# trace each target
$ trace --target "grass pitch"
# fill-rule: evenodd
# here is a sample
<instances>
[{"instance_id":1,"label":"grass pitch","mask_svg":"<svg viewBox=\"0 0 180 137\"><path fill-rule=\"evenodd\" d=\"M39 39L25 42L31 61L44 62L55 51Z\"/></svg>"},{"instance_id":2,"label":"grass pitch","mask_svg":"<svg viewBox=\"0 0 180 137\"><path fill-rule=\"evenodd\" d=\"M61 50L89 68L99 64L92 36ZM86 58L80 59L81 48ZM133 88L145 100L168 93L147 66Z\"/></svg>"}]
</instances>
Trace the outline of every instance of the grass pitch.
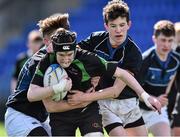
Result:
<instances>
[{"instance_id":1,"label":"grass pitch","mask_svg":"<svg viewBox=\"0 0 180 137\"><path fill-rule=\"evenodd\" d=\"M4 126L3 122L0 122L0 136L5 136L3 137L7 136ZM76 137L81 137L81 134L78 128L76 131ZM106 132L107 131L104 131L105 135L105 137L109 137ZM149 134L148 137L153 137L153 135L151 134Z\"/></svg>"},{"instance_id":2,"label":"grass pitch","mask_svg":"<svg viewBox=\"0 0 180 137\"><path fill-rule=\"evenodd\" d=\"M4 126L4 125L1 121L0 123L0 136L7 136Z\"/></svg>"}]
</instances>

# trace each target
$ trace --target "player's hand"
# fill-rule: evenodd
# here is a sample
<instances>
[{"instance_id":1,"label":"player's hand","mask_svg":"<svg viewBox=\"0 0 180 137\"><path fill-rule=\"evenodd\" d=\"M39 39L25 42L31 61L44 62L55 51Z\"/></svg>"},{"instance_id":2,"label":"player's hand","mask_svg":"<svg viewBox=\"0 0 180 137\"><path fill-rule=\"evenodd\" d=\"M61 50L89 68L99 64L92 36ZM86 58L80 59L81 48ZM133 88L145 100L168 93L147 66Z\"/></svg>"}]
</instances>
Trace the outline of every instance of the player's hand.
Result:
<instances>
[{"instance_id":1,"label":"player's hand","mask_svg":"<svg viewBox=\"0 0 180 137\"><path fill-rule=\"evenodd\" d=\"M62 78L58 84L52 86L54 93L57 94L61 92L68 91L72 88L72 80L68 77L64 78Z\"/></svg>"},{"instance_id":2,"label":"player's hand","mask_svg":"<svg viewBox=\"0 0 180 137\"><path fill-rule=\"evenodd\" d=\"M91 80L91 84L92 84L94 88L98 85L100 78L99 76L95 76L97 77L92 77Z\"/></svg>"},{"instance_id":3,"label":"player's hand","mask_svg":"<svg viewBox=\"0 0 180 137\"><path fill-rule=\"evenodd\" d=\"M94 92L95 92L94 88L92 87L90 88L84 92L77 90L70 90L69 92L74 94L70 94L66 97L68 98L68 103L72 105L78 105L76 104L87 102L87 98L89 94L87 93Z\"/></svg>"},{"instance_id":4,"label":"player's hand","mask_svg":"<svg viewBox=\"0 0 180 137\"><path fill-rule=\"evenodd\" d=\"M81 91L77 90L72 90L69 92L74 94L70 94L66 97L68 98L68 103L72 105L75 105L86 102L85 95L86 94L87 94L89 93L85 93Z\"/></svg>"},{"instance_id":5,"label":"player's hand","mask_svg":"<svg viewBox=\"0 0 180 137\"><path fill-rule=\"evenodd\" d=\"M159 102L160 102L162 107L163 107L167 105L168 105L168 99L166 94L163 94L157 97L157 98Z\"/></svg>"},{"instance_id":6,"label":"player's hand","mask_svg":"<svg viewBox=\"0 0 180 137\"><path fill-rule=\"evenodd\" d=\"M161 104L156 98L151 96L145 92L144 91L141 95L141 98L148 107L155 111L158 111L160 115L161 113Z\"/></svg>"}]
</instances>

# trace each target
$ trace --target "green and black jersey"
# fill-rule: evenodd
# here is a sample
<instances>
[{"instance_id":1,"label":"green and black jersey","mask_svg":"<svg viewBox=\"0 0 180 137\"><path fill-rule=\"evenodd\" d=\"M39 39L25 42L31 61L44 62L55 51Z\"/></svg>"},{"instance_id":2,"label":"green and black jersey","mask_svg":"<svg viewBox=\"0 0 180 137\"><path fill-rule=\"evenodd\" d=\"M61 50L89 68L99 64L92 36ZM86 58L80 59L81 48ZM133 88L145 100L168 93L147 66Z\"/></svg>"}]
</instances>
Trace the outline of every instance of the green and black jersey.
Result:
<instances>
[{"instance_id":1,"label":"green and black jersey","mask_svg":"<svg viewBox=\"0 0 180 137\"><path fill-rule=\"evenodd\" d=\"M85 91L91 87L92 87L91 82L91 78L96 76L100 76L107 75L112 77L115 72L117 65L117 63L113 62L108 62L103 59L99 57L95 54L81 49L77 49L76 56L74 60L71 65L67 68L65 68L66 71L68 75L72 80L72 90L76 90ZM46 69L52 64L57 64L57 61L55 57L55 54L47 54L43 60L41 60L33 78L32 83L33 84L41 86L43 86L43 79ZM77 109L77 112L79 112L83 109ZM74 112L76 111L75 109Z\"/></svg>"}]
</instances>

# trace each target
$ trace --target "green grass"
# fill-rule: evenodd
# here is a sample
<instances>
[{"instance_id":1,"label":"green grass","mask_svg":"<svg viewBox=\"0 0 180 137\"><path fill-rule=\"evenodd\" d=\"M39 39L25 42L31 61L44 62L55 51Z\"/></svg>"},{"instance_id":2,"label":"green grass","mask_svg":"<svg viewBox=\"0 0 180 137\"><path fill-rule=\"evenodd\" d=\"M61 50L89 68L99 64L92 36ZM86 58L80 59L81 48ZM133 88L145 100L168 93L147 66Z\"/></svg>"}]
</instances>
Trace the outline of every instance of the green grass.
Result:
<instances>
[{"instance_id":1,"label":"green grass","mask_svg":"<svg viewBox=\"0 0 180 137\"><path fill-rule=\"evenodd\" d=\"M7 136L4 126L4 125L1 121L0 123L0 136Z\"/></svg>"},{"instance_id":2,"label":"green grass","mask_svg":"<svg viewBox=\"0 0 180 137\"><path fill-rule=\"evenodd\" d=\"M0 122L0 136L7 136L4 126L3 122ZM76 137L81 137L81 134L78 128L76 131ZM104 134L106 134L105 137L108 137L107 133Z\"/></svg>"}]
</instances>

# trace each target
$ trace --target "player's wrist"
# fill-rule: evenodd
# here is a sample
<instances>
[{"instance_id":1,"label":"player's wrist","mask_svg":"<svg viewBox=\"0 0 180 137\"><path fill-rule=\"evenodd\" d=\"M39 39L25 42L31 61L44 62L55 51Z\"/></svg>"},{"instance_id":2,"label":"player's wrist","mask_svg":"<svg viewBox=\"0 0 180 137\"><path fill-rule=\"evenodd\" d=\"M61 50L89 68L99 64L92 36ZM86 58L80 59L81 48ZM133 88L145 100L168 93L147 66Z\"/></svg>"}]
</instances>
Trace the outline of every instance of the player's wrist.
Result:
<instances>
[{"instance_id":1,"label":"player's wrist","mask_svg":"<svg viewBox=\"0 0 180 137\"><path fill-rule=\"evenodd\" d=\"M147 101L150 96L148 93L144 92L143 93L142 92L140 96L143 101Z\"/></svg>"},{"instance_id":2,"label":"player's wrist","mask_svg":"<svg viewBox=\"0 0 180 137\"><path fill-rule=\"evenodd\" d=\"M150 98L150 95L148 93L144 92L141 94L141 98L148 107L152 107L152 106L148 99Z\"/></svg>"}]
</instances>

